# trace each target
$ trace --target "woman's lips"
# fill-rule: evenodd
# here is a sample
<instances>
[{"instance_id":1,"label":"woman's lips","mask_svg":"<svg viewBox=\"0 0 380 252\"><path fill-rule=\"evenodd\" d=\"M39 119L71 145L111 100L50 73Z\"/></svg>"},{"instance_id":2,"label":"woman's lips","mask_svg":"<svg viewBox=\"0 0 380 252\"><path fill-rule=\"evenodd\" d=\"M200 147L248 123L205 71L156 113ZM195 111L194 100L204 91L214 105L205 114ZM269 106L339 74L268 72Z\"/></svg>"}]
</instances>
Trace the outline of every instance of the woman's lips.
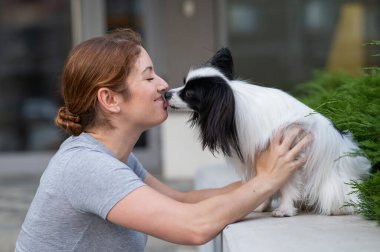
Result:
<instances>
[{"instance_id":1,"label":"woman's lips","mask_svg":"<svg viewBox=\"0 0 380 252\"><path fill-rule=\"evenodd\" d=\"M163 96L161 96L157 98L153 101L157 101L161 102L162 100L163 104L163 108L166 110L168 106L168 102L165 100Z\"/></svg>"}]
</instances>

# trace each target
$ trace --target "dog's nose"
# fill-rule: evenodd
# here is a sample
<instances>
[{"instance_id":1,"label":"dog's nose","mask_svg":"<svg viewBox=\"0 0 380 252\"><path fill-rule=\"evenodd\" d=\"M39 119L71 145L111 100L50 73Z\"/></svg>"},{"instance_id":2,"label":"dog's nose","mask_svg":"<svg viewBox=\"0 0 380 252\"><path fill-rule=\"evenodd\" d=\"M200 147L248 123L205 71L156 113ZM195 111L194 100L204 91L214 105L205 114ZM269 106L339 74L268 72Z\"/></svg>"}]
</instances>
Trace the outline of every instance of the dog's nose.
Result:
<instances>
[{"instance_id":1,"label":"dog's nose","mask_svg":"<svg viewBox=\"0 0 380 252\"><path fill-rule=\"evenodd\" d=\"M164 96L165 100L169 100L172 96L173 95L172 92L165 92Z\"/></svg>"}]
</instances>

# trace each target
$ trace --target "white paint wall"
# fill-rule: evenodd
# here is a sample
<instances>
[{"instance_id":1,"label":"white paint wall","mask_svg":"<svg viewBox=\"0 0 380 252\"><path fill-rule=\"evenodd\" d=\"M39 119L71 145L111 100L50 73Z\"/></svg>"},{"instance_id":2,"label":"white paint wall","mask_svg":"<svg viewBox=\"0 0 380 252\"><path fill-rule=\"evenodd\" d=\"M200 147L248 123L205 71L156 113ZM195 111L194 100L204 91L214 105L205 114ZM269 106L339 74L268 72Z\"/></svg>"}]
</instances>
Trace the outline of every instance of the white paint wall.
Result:
<instances>
[{"instance_id":1,"label":"white paint wall","mask_svg":"<svg viewBox=\"0 0 380 252\"><path fill-rule=\"evenodd\" d=\"M205 166L216 164L224 164L224 159L219 155L218 157L214 157L207 149L203 151L200 143L198 139L198 134L196 128L190 128L190 124L186 122L190 116L185 113L170 112L167 120L161 125L162 137L162 158L163 164L162 173L165 179L193 179L198 169Z\"/></svg>"}]
</instances>

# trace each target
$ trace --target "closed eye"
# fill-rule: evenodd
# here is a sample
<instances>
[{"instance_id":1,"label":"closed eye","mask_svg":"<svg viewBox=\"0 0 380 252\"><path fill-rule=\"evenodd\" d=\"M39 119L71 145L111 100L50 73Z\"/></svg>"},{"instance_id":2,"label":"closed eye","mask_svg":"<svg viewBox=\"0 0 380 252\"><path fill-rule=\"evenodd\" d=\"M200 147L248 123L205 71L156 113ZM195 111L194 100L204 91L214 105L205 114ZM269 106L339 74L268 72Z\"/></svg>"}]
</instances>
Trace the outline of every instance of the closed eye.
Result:
<instances>
[{"instance_id":1,"label":"closed eye","mask_svg":"<svg viewBox=\"0 0 380 252\"><path fill-rule=\"evenodd\" d=\"M185 95L187 96L185 97L191 98L193 96L194 92L191 90L186 90Z\"/></svg>"}]
</instances>

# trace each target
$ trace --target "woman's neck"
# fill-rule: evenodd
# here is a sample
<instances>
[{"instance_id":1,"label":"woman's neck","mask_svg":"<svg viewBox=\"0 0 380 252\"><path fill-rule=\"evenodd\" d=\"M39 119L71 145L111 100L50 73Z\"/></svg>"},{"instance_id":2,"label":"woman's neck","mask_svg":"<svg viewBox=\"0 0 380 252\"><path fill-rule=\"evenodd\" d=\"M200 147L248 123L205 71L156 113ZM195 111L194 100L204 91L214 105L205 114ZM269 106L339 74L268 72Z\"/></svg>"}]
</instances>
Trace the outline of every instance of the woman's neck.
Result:
<instances>
[{"instance_id":1,"label":"woman's neck","mask_svg":"<svg viewBox=\"0 0 380 252\"><path fill-rule=\"evenodd\" d=\"M115 129L96 129L88 131L89 134L99 141L104 145L122 162L126 162L128 158L140 136L143 132L132 131L132 130L127 133L119 131Z\"/></svg>"}]
</instances>

